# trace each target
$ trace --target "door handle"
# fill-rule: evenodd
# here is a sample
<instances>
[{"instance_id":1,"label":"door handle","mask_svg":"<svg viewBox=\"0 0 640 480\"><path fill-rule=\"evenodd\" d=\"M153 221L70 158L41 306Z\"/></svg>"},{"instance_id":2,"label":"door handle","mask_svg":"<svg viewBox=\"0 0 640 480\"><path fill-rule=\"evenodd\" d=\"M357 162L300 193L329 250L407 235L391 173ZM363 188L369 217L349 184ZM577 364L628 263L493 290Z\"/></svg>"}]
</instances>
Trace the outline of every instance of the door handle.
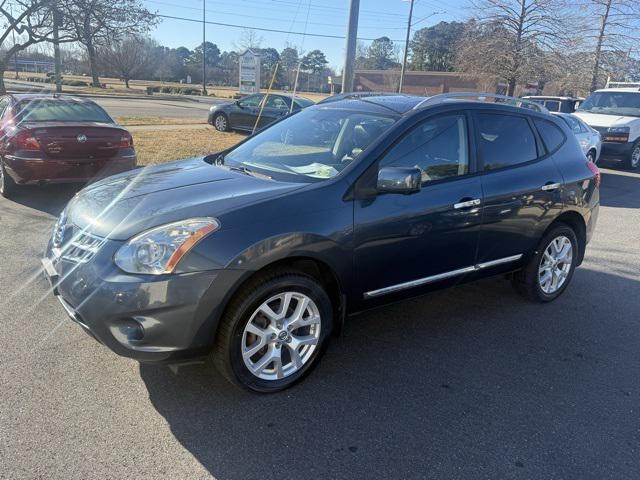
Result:
<instances>
[{"instance_id":1,"label":"door handle","mask_svg":"<svg viewBox=\"0 0 640 480\"><path fill-rule=\"evenodd\" d=\"M561 183L553 183L549 182L547 183L541 187L541 190L546 191L553 191L557 189L561 186Z\"/></svg>"},{"instance_id":2,"label":"door handle","mask_svg":"<svg viewBox=\"0 0 640 480\"><path fill-rule=\"evenodd\" d=\"M477 206L481 204L481 200L479 199L472 199L470 200L465 200L454 204L454 208L456 209L460 209L470 207Z\"/></svg>"}]
</instances>

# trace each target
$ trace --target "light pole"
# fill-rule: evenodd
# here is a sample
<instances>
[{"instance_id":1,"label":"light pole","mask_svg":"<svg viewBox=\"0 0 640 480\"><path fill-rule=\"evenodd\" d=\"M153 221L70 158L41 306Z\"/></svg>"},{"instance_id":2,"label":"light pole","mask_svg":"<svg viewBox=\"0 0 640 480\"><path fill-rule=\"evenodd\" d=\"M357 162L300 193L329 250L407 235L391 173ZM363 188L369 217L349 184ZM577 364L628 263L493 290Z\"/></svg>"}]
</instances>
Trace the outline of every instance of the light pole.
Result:
<instances>
[{"instance_id":1,"label":"light pole","mask_svg":"<svg viewBox=\"0 0 640 480\"><path fill-rule=\"evenodd\" d=\"M356 52L357 32L359 11L359 0L350 0L349 17L346 44L346 48L345 61L342 74L342 93L348 93L353 91L355 54Z\"/></svg>"},{"instance_id":2,"label":"light pole","mask_svg":"<svg viewBox=\"0 0 640 480\"><path fill-rule=\"evenodd\" d=\"M202 95L207 97L206 80L206 0L203 0L203 33L202 54L202 58L203 68L202 72L203 76L202 85Z\"/></svg>"},{"instance_id":3,"label":"light pole","mask_svg":"<svg viewBox=\"0 0 640 480\"><path fill-rule=\"evenodd\" d=\"M410 38L411 27L412 17L414 5L414 0L410 0L410 6L406 35L404 51L403 60L399 82L398 93L402 93L407 61L409 44Z\"/></svg>"}]
</instances>

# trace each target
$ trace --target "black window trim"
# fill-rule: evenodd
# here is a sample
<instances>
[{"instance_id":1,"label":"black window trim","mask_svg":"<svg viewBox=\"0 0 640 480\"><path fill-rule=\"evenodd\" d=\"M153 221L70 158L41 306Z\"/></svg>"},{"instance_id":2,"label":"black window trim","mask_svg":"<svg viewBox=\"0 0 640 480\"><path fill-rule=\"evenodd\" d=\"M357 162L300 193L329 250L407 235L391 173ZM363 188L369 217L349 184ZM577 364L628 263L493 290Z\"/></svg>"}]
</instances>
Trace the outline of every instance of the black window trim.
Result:
<instances>
[{"instance_id":1,"label":"black window trim","mask_svg":"<svg viewBox=\"0 0 640 480\"><path fill-rule=\"evenodd\" d=\"M474 109L472 115L474 123L475 139L480 134L479 129L480 122L478 118L479 114L489 114L511 116L523 118L527 121L536 142L537 158L524 162L493 169L489 170L484 170L484 153L481 142L476 143L476 149L478 161L477 167L480 175L490 174L533 164L547 159L551 154L546 149L530 115L508 111L489 109Z\"/></svg>"}]
</instances>

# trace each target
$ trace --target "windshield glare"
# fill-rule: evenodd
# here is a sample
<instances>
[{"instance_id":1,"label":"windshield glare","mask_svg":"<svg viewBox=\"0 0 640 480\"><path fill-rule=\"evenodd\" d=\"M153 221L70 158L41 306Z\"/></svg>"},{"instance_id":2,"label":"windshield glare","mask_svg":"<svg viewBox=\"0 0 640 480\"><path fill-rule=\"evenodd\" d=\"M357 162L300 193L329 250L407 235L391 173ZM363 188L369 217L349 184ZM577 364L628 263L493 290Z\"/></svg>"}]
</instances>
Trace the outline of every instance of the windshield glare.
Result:
<instances>
[{"instance_id":1,"label":"windshield glare","mask_svg":"<svg viewBox=\"0 0 640 480\"><path fill-rule=\"evenodd\" d=\"M640 117L640 93L630 92L595 92L583 102L577 110L580 111L595 113L615 115L632 116Z\"/></svg>"},{"instance_id":2,"label":"windshield glare","mask_svg":"<svg viewBox=\"0 0 640 480\"><path fill-rule=\"evenodd\" d=\"M237 165L250 169L264 170L268 174L284 174L302 177L306 181L317 181L327 179L335 176L357 158L366 148L395 122L395 118L368 113L335 109L309 108L278 123L249 139L226 155L224 164Z\"/></svg>"}]
</instances>

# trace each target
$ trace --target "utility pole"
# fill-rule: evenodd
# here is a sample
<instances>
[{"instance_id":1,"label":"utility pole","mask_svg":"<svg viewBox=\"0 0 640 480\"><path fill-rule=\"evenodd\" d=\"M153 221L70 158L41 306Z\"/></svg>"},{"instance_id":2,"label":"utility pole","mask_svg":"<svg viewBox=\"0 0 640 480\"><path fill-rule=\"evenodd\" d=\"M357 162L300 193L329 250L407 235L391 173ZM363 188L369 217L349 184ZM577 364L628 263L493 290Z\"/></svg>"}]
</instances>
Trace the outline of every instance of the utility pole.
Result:
<instances>
[{"instance_id":1,"label":"utility pole","mask_svg":"<svg viewBox=\"0 0 640 480\"><path fill-rule=\"evenodd\" d=\"M55 75L56 93L62 93L61 72L61 58L59 42L59 28L61 21L60 17L61 15L59 10L54 7L53 12L53 42L54 48L55 70Z\"/></svg>"},{"instance_id":2,"label":"utility pole","mask_svg":"<svg viewBox=\"0 0 640 480\"><path fill-rule=\"evenodd\" d=\"M348 93L353 91L355 57L356 51L359 10L359 0L350 0L349 17L346 42L346 48L345 61L342 74L342 93Z\"/></svg>"},{"instance_id":3,"label":"utility pole","mask_svg":"<svg viewBox=\"0 0 640 480\"><path fill-rule=\"evenodd\" d=\"M414 0L410 0L410 7L406 35L404 52L403 59L398 90L398 93L402 93L406 69L408 54L409 45L411 28L412 18L414 4Z\"/></svg>"},{"instance_id":4,"label":"utility pole","mask_svg":"<svg viewBox=\"0 0 640 480\"><path fill-rule=\"evenodd\" d=\"M206 0L203 0L203 32L202 55L203 69L202 73L203 75L202 86L202 95L205 96L207 95L206 82Z\"/></svg>"}]
</instances>

